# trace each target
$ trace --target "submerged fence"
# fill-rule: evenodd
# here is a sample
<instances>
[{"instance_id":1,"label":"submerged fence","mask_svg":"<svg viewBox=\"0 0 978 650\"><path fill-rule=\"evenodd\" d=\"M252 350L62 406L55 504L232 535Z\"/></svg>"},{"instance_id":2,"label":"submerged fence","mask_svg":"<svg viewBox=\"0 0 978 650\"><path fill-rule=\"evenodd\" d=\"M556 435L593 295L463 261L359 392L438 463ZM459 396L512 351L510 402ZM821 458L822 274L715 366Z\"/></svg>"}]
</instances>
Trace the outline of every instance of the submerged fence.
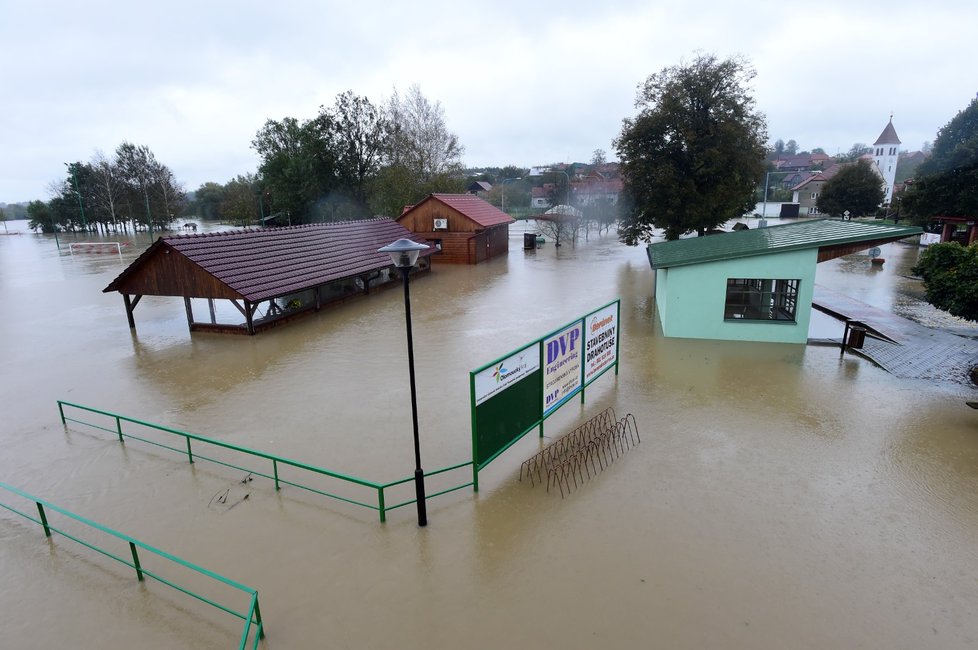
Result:
<instances>
[{"instance_id":1,"label":"submerged fence","mask_svg":"<svg viewBox=\"0 0 978 650\"><path fill-rule=\"evenodd\" d=\"M277 491L284 484L343 502L377 511L381 522L385 522L387 512L415 503L418 499L414 498L390 505L386 504L387 491L397 486L414 482L413 476L387 483L381 483L340 473L291 459L133 418L119 414L65 401L57 400L62 424L72 422L115 434L121 442L132 439L169 450L186 456L191 464L200 459L272 480ZM280 476L280 466L291 467L306 473L331 479L365 488L374 494L375 501L371 502L351 498L285 479ZM241 466L195 452L192 442L233 451L248 456L271 462L271 474L256 469ZM124 422L185 439L184 446L178 448L123 431ZM66 407L108 417L114 422L114 428L66 416ZM473 462L469 461L425 473L425 478L471 466ZM472 481L428 494L426 500L474 485Z\"/></svg>"},{"instance_id":2,"label":"submerged fence","mask_svg":"<svg viewBox=\"0 0 978 650\"><path fill-rule=\"evenodd\" d=\"M34 503L37 508L39 519L0 500L0 507L19 515L42 526L46 537L50 537L55 532L122 564L134 570L139 581L148 577L244 621L239 650L247 648L249 638L253 638L252 648L257 648L260 640L265 636L259 608L257 590L203 568L76 514L0 481L0 488ZM142 564L140 550L216 581L250 596L250 602L246 612L239 612L178 584ZM108 551L52 525L48 518L48 512L56 512L97 531L128 544L131 560ZM256 628L252 636L252 626Z\"/></svg>"}]
</instances>

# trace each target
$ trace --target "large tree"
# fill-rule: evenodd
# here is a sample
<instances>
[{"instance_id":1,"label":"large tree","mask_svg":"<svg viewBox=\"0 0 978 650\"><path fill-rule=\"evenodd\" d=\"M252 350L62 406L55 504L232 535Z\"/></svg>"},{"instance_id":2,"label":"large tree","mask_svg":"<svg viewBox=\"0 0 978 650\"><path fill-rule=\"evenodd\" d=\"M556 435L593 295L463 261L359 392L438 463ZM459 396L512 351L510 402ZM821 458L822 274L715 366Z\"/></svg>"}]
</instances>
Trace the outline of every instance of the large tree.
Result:
<instances>
[{"instance_id":1,"label":"large tree","mask_svg":"<svg viewBox=\"0 0 978 650\"><path fill-rule=\"evenodd\" d=\"M619 225L620 236L628 245L651 240L654 228L663 228L669 240L690 232L701 234L753 209L755 204L754 190L763 174L767 137L765 117L757 111L748 84L756 74L745 61L738 59L719 60L715 55L700 55L691 62L667 68L650 76L640 88L636 104L638 116L624 120L621 133L614 143L620 160L627 206Z\"/></svg>"},{"instance_id":2,"label":"large tree","mask_svg":"<svg viewBox=\"0 0 978 650\"><path fill-rule=\"evenodd\" d=\"M976 98L939 131L933 146L931 156L917 168L915 179L901 199L901 209L910 215L917 223L923 223L936 216L978 216L978 98Z\"/></svg>"},{"instance_id":3,"label":"large tree","mask_svg":"<svg viewBox=\"0 0 978 650\"><path fill-rule=\"evenodd\" d=\"M124 185L123 203L130 219L135 223L140 223L151 228L167 228L172 221L182 210L185 197L181 187L168 167L156 159L155 155L148 146L135 144L125 141L116 148L115 165L118 171L119 177Z\"/></svg>"},{"instance_id":4,"label":"large tree","mask_svg":"<svg viewBox=\"0 0 978 650\"><path fill-rule=\"evenodd\" d=\"M927 248L912 271L923 279L928 302L940 309L947 311L953 315L973 321L978 320L978 246L963 247L955 241L933 245Z\"/></svg>"},{"instance_id":5,"label":"large tree","mask_svg":"<svg viewBox=\"0 0 978 650\"><path fill-rule=\"evenodd\" d=\"M876 212L885 195L883 180L868 161L860 160L856 162L844 165L834 176L827 181L817 199L816 204L820 212L834 216L844 215L848 211L851 216L862 216Z\"/></svg>"},{"instance_id":6,"label":"large tree","mask_svg":"<svg viewBox=\"0 0 978 650\"><path fill-rule=\"evenodd\" d=\"M370 204L376 213L397 216L405 206L418 202L431 192L463 192L466 186L462 171L461 156L464 150L457 135L448 129L441 102L433 102L423 95L419 86L413 85L402 98L396 89L383 108L388 129L383 163L372 189Z\"/></svg>"}]
</instances>

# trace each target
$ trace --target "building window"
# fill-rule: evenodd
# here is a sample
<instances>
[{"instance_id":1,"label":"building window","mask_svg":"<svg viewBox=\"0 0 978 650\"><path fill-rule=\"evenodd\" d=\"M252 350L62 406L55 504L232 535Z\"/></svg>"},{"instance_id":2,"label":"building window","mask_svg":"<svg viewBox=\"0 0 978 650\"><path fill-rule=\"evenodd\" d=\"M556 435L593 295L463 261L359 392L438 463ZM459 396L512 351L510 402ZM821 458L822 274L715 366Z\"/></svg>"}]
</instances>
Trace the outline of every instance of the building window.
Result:
<instances>
[{"instance_id":1,"label":"building window","mask_svg":"<svg viewBox=\"0 0 978 650\"><path fill-rule=\"evenodd\" d=\"M813 200L817 199L818 194L817 192L813 192L811 195L811 199Z\"/></svg>"},{"instance_id":2,"label":"building window","mask_svg":"<svg viewBox=\"0 0 978 650\"><path fill-rule=\"evenodd\" d=\"M731 278L727 280L726 299L724 310L724 320L730 320L795 322L800 279L759 279Z\"/></svg>"},{"instance_id":3,"label":"building window","mask_svg":"<svg viewBox=\"0 0 978 650\"><path fill-rule=\"evenodd\" d=\"M896 147L892 147L891 149L890 147L890 154L891 156L896 155Z\"/></svg>"},{"instance_id":4,"label":"building window","mask_svg":"<svg viewBox=\"0 0 978 650\"><path fill-rule=\"evenodd\" d=\"M814 215L819 214L819 211L817 207L814 206L809 209L809 213L810 215Z\"/></svg>"}]
</instances>

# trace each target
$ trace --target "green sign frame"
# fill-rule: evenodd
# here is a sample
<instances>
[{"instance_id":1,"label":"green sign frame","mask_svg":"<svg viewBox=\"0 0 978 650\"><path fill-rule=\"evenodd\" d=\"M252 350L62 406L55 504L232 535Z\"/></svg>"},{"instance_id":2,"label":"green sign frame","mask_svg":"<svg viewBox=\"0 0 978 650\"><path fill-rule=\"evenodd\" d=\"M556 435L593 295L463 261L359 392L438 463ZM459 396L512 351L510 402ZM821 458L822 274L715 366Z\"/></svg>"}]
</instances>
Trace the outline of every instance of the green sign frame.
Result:
<instances>
[{"instance_id":1,"label":"green sign frame","mask_svg":"<svg viewBox=\"0 0 978 650\"><path fill-rule=\"evenodd\" d=\"M557 329L469 373L472 439L473 488L478 492L478 472L532 430L539 427L541 438L544 434L544 421L577 394L584 404L586 387L612 368L618 375L620 362L620 299L616 299Z\"/></svg>"}]
</instances>

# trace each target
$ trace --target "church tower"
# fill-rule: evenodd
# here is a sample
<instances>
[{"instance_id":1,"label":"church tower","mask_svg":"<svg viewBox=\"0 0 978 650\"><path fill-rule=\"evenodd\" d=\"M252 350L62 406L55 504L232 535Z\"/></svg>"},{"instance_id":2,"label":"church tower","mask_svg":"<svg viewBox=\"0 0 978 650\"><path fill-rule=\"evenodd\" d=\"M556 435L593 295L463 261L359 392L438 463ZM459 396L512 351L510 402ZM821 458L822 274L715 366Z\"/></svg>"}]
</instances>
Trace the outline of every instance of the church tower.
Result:
<instances>
[{"instance_id":1,"label":"church tower","mask_svg":"<svg viewBox=\"0 0 978 650\"><path fill-rule=\"evenodd\" d=\"M883 203L887 205L891 202L900 146L901 142L892 123L892 113L889 122L873 145L873 157L885 181L885 191Z\"/></svg>"}]
</instances>

